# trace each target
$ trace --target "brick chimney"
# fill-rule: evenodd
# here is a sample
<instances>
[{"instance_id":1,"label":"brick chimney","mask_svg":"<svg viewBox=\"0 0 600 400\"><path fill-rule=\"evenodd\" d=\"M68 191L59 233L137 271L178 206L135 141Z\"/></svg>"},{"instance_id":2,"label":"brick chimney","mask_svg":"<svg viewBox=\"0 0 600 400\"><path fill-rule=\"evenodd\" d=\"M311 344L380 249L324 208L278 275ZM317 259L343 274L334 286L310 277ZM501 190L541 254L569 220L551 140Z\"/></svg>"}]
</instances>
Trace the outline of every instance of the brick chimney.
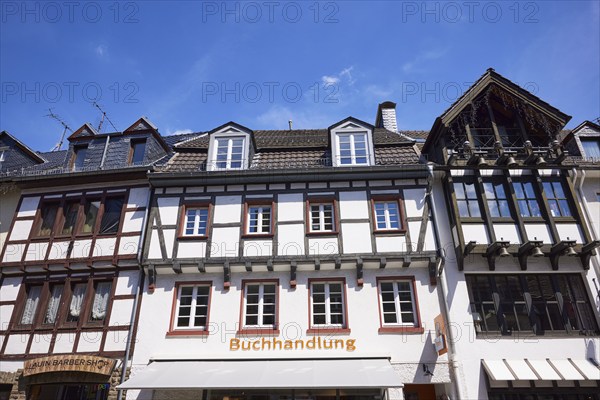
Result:
<instances>
[{"instance_id":1,"label":"brick chimney","mask_svg":"<svg viewBox=\"0 0 600 400\"><path fill-rule=\"evenodd\" d=\"M375 123L376 128L384 128L394 132L398 131L396 116L396 103L389 101L385 101L387 102L380 103L378 107Z\"/></svg>"}]
</instances>

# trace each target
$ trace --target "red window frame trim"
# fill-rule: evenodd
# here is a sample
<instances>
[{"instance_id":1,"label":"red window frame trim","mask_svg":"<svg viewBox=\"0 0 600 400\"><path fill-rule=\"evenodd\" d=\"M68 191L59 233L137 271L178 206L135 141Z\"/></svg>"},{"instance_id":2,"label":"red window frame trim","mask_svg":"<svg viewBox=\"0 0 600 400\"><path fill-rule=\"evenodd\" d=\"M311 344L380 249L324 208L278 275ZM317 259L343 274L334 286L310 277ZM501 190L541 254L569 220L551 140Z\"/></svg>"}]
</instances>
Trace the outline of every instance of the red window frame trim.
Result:
<instances>
[{"instance_id":1,"label":"red window frame trim","mask_svg":"<svg viewBox=\"0 0 600 400\"><path fill-rule=\"evenodd\" d=\"M424 333L424 328L421 321L419 304L416 286L416 279L414 275L407 275L403 276L380 276L376 277L377 293L378 312L380 323L380 328L378 329L378 333L403 333L420 334ZM406 326L384 326L382 316L381 293L380 283L383 281L400 281L402 280L411 282L412 287L414 302L416 322L416 326L412 327Z\"/></svg>"},{"instance_id":2,"label":"red window frame trim","mask_svg":"<svg viewBox=\"0 0 600 400\"><path fill-rule=\"evenodd\" d=\"M166 334L167 337L185 336L207 336L210 334L209 330L212 295L213 281L177 281L174 286L174 291L172 303L171 315L168 332ZM179 329L175 327L174 321L176 314L178 294L181 286L202 286L205 285L209 287L207 314L205 329Z\"/></svg>"},{"instance_id":3,"label":"red window frame trim","mask_svg":"<svg viewBox=\"0 0 600 400\"><path fill-rule=\"evenodd\" d=\"M338 202L337 198L334 196L316 196L312 197L308 196L306 200L305 209L305 234L308 236L329 236L338 235L340 230L340 224ZM333 207L333 214L334 222L332 231L312 231L311 228L312 223L311 218L311 208L310 210L312 204L325 204L327 203L331 203Z\"/></svg>"},{"instance_id":4,"label":"red window frame trim","mask_svg":"<svg viewBox=\"0 0 600 400\"><path fill-rule=\"evenodd\" d=\"M267 199L247 199L244 204L244 210L243 225L242 238L248 239L253 238L270 238L274 237L275 233L275 221L276 203L272 197ZM248 232L249 224L249 210L250 206L270 206L271 210L270 233L252 233Z\"/></svg>"},{"instance_id":5,"label":"red window frame trim","mask_svg":"<svg viewBox=\"0 0 600 400\"><path fill-rule=\"evenodd\" d=\"M309 309L308 316L308 325L309 327L306 332L309 335L332 334L350 334L351 330L349 326L347 292L346 281L345 277L334 277L328 278L322 277L324 278L308 278L308 305ZM312 284L317 282L328 283L334 283L338 282L342 283L344 307L344 324L342 328L334 327L329 328L327 327L313 327L312 318Z\"/></svg>"},{"instance_id":6,"label":"red window frame trim","mask_svg":"<svg viewBox=\"0 0 600 400\"><path fill-rule=\"evenodd\" d=\"M276 336L280 334L279 323L279 312L280 290L279 279L243 279L241 283L241 288L239 322L237 334L243 336ZM255 284L257 283L275 283L276 287L275 293L276 299L276 305L274 327L272 328L245 328L245 292L247 284Z\"/></svg>"},{"instance_id":7,"label":"red window frame trim","mask_svg":"<svg viewBox=\"0 0 600 400\"><path fill-rule=\"evenodd\" d=\"M404 207L404 200L400 194L388 194L386 195L371 195L370 201L371 205L373 233L376 234L405 234L407 230L407 224L406 215ZM393 202L393 201L397 202L398 208L400 228L396 229L379 229L377 226L377 216L375 208L375 203L382 202Z\"/></svg>"},{"instance_id":8,"label":"red window frame trim","mask_svg":"<svg viewBox=\"0 0 600 400\"><path fill-rule=\"evenodd\" d=\"M213 206L212 202L207 201L205 202L183 202L180 206L180 211L179 226L177 230L177 240L204 240L208 239L210 230L212 225L213 210ZM206 233L205 235L184 235L186 220L187 209L198 209L201 208L207 208L208 210Z\"/></svg>"}]
</instances>

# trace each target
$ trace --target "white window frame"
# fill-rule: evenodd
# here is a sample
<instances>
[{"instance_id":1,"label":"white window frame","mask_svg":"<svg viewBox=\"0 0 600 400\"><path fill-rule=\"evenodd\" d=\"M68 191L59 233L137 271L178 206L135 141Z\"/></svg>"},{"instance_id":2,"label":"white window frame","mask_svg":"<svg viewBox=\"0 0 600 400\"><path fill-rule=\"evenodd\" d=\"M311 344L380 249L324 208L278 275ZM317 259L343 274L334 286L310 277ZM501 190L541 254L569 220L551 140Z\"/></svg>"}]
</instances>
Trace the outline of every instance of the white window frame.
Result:
<instances>
[{"instance_id":1,"label":"white window frame","mask_svg":"<svg viewBox=\"0 0 600 400\"><path fill-rule=\"evenodd\" d=\"M413 280L408 279L381 279L378 283L380 318L382 327L419 327L419 317L417 313L416 299L415 297ZM395 311L397 322L395 323L386 323L384 317L383 296L382 283L393 283L394 303ZM402 314L400 306L401 302L399 296L398 282L406 283L409 285L411 297L412 313L414 322L403 322L402 318Z\"/></svg>"},{"instance_id":2,"label":"white window frame","mask_svg":"<svg viewBox=\"0 0 600 400\"><path fill-rule=\"evenodd\" d=\"M375 222L375 230L378 231L397 231L402 229L402 218L399 201L393 200L375 200L373 207ZM394 204L396 208L397 217L398 223L398 227L392 227L391 224L389 208L389 204ZM379 227L379 223L377 209L377 204L384 204L384 208L383 213L385 225L383 228Z\"/></svg>"},{"instance_id":3,"label":"white window frame","mask_svg":"<svg viewBox=\"0 0 600 400\"><path fill-rule=\"evenodd\" d=\"M240 170L249 168L250 146L252 141L251 136L252 131L234 123L230 123L213 131L209 132L209 148L207 160L207 171L213 171ZM233 142L229 140L234 140L236 139L243 139L241 161L240 159L241 165L240 167L231 168L231 147ZM228 149L226 164L225 168L220 168L217 166L218 144L218 140L228 139Z\"/></svg>"},{"instance_id":4,"label":"white window frame","mask_svg":"<svg viewBox=\"0 0 600 400\"><path fill-rule=\"evenodd\" d=\"M337 167L366 166L375 165L374 150L372 136L373 132L372 131L373 127L352 118L330 128L330 141L332 149L332 166ZM342 164L341 162L339 136L351 135L351 155L352 163L348 164ZM354 135L364 135L365 139L366 163L356 163L356 150L354 144Z\"/></svg>"},{"instance_id":5,"label":"white window frame","mask_svg":"<svg viewBox=\"0 0 600 400\"><path fill-rule=\"evenodd\" d=\"M215 148L213 161L215 170L229 170L242 169L244 168L246 155L245 146L245 137L235 136L233 137L221 137L215 138ZM232 154L233 144L235 140L242 140L242 152L239 161L232 158ZM227 141L227 157L225 161L221 161L217 160L220 145L222 141ZM241 166L237 167L232 167L232 162L239 162ZM218 164L225 162L225 167L218 166Z\"/></svg>"},{"instance_id":6,"label":"white window frame","mask_svg":"<svg viewBox=\"0 0 600 400\"><path fill-rule=\"evenodd\" d=\"M208 284L183 284L178 286L177 291L177 301L172 323L172 327L173 331L184 330L206 330L208 326L208 319L210 311L211 293L211 286ZM180 316L180 301L183 288L188 288L193 287L192 295L192 299L188 326L178 326L178 320ZM206 312L206 324L202 326L197 326L193 325L196 315L197 298L198 288L208 288L207 298L208 297Z\"/></svg>"},{"instance_id":7,"label":"white window frame","mask_svg":"<svg viewBox=\"0 0 600 400\"><path fill-rule=\"evenodd\" d=\"M277 322L278 300L278 290L276 282L249 282L245 284L244 291L244 297L242 314L242 324L243 328L276 328ZM247 302L248 288L251 286L258 286L259 290L258 295L259 301L257 305L258 306L257 323L256 325L249 325L246 323L248 300ZM264 324L264 294L265 296L264 288L266 285L274 287L274 293L275 299L274 303L273 324Z\"/></svg>"},{"instance_id":8,"label":"white window frame","mask_svg":"<svg viewBox=\"0 0 600 400\"><path fill-rule=\"evenodd\" d=\"M334 280L330 281L315 281L310 283L310 328L344 328L347 326L346 311L345 286L345 282L340 280ZM331 316L330 285L332 284L339 284L341 287L342 319L342 324L331 324ZM316 324L314 321L315 315L314 304L315 306L314 297L314 284L320 284L324 285L325 295L325 324Z\"/></svg>"},{"instance_id":9,"label":"white window frame","mask_svg":"<svg viewBox=\"0 0 600 400\"><path fill-rule=\"evenodd\" d=\"M337 163L341 166L369 165L369 153L367 136L367 132L349 132L345 133L336 133L337 159ZM342 163L342 158L346 158L341 156L341 146L340 142L342 137L348 137L350 142L350 163ZM359 136L364 138L365 146L365 162L357 163L356 144L356 137L360 137Z\"/></svg>"},{"instance_id":10,"label":"white window frame","mask_svg":"<svg viewBox=\"0 0 600 400\"><path fill-rule=\"evenodd\" d=\"M186 207L182 230L181 231L181 236L191 237L195 236L200 237L204 237L208 236L208 232L210 215L210 210L208 206L204 207ZM199 228L201 219L200 216L200 211L205 209L206 213L206 232L203 234L197 233ZM193 231L191 234L187 233L187 227L189 220L189 211L196 211L194 215L194 222Z\"/></svg>"},{"instance_id":11,"label":"white window frame","mask_svg":"<svg viewBox=\"0 0 600 400\"><path fill-rule=\"evenodd\" d=\"M332 202L309 202L309 232L336 232L336 215L335 204L332 200ZM331 206L332 222L332 229L330 230L325 229L325 213L324 206ZM313 227L313 207L319 207L319 229L314 231Z\"/></svg>"},{"instance_id":12,"label":"white window frame","mask_svg":"<svg viewBox=\"0 0 600 400\"><path fill-rule=\"evenodd\" d=\"M4 162L5 161L6 153L7 153L9 149L10 148L6 146L4 147L0 147L0 163Z\"/></svg>"},{"instance_id":13,"label":"white window frame","mask_svg":"<svg viewBox=\"0 0 600 400\"><path fill-rule=\"evenodd\" d=\"M246 233L249 235L270 235L272 230L273 216L273 207L270 205L248 205L247 218L247 222ZM250 231L252 216L251 209L258 209L257 218L257 232L252 232ZM263 218L265 209L269 209L269 218L268 231L263 231Z\"/></svg>"}]
</instances>

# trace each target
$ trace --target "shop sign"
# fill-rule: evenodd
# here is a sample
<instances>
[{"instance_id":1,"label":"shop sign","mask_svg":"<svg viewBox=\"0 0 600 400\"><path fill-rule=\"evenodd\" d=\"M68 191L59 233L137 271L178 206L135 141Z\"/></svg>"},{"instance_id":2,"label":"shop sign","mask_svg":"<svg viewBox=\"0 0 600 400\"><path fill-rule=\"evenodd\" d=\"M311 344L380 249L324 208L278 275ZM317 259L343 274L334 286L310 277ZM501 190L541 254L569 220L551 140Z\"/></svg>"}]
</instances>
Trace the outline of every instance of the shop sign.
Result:
<instances>
[{"instance_id":1,"label":"shop sign","mask_svg":"<svg viewBox=\"0 0 600 400\"><path fill-rule=\"evenodd\" d=\"M56 356L51 356L38 358L25 361L23 375L26 376L50 372L74 371L100 374L105 375L110 375L116 363L116 360L108 358L86 355L58 355Z\"/></svg>"}]
</instances>

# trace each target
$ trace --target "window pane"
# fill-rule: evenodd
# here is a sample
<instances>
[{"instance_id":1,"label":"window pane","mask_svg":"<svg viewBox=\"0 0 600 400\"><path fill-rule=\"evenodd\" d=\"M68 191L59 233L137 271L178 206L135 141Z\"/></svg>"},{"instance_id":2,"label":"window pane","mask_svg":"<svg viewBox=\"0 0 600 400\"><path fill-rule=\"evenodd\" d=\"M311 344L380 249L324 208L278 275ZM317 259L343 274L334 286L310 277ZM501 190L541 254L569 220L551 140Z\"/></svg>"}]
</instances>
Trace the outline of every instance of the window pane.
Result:
<instances>
[{"instance_id":1,"label":"window pane","mask_svg":"<svg viewBox=\"0 0 600 400\"><path fill-rule=\"evenodd\" d=\"M584 157L591 158L600 158L600 140L596 138L587 139L582 138L580 139L584 152Z\"/></svg>"},{"instance_id":2,"label":"window pane","mask_svg":"<svg viewBox=\"0 0 600 400\"><path fill-rule=\"evenodd\" d=\"M76 147L74 148L74 152L73 169L76 170L81 170L84 166L87 149L86 147Z\"/></svg>"},{"instance_id":3,"label":"window pane","mask_svg":"<svg viewBox=\"0 0 600 400\"><path fill-rule=\"evenodd\" d=\"M111 287L112 286L110 282L99 282L96 286L92 307L90 319L92 321L103 321L106 315Z\"/></svg>"},{"instance_id":4,"label":"window pane","mask_svg":"<svg viewBox=\"0 0 600 400\"><path fill-rule=\"evenodd\" d=\"M64 285L57 284L52 286L52 287L44 319L44 324L53 324L55 323L64 287Z\"/></svg>"},{"instance_id":5,"label":"window pane","mask_svg":"<svg viewBox=\"0 0 600 400\"><path fill-rule=\"evenodd\" d=\"M124 197L115 197L113 198L108 198L105 200L104 211L100 227L100 233L114 233L118 232L119 228L121 213L123 207L124 201Z\"/></svg>"},{"instance_id":6,"label":"window pane","mask_svg":"<svg viewBox=\"0 0 600 400\"><path fill-rule=\"evenodd\" d=\"M146 140L142 141L133 142L132 146L132 150L133 154L132 153L131 163L134 164L140 164L143 162L144 158L146 145Z\"/></svg>"},{"instance_id":7,"label":"window pane","mask_svg":"<svg viewBox=\"0 0 600 400\"><path fill-rule=\"evenodd\" d=\"M82 229L82 233L89 233L93 232L96 222L98 213L100 206L100 201L98 200L91 201L87 200L84 207L85 219Z\"/></svg>"},{"instance_id":8,"label":"window pane","mask_svg":"<svg viewBox=\"0 0 600 400\"><path fill-rule=\"evenodd\" d=\"M69 310L67 318L67 322L74 322L79 321L80 315L82 311L83 304L86 292L87 284L85 283L79 283L74 285L72 289L71 300L69 306Z\"/></svg>"},{"instance_id":9,"label":"window pane","mask_svg":"<svg viewBox=\"0 0 600 400\"><path fill-rule=\"evenodd\" d=\"M63 226L61 230L61 235L68 235L72 234L76 224L80 200L76 201L72 201L66 202L63 206L63 217L64 221Z\"/></svg>"},{"instance_id":10,"label":"window pane","mask_svg":"<svg viewBox=\"0 0 600 400\"><path fill-rule=\"evenodd\" d=\"M38 232L38 236L50 236L55 222L59 206L58 204L42 204L41 215L42 221Z\"/></svg>"},{"instance_id":11,"label":"window pane","mask_svg":"<svg viewBox=\"0 0 600 400\"><path fill-rule=\"evenodd\" d=\"M41 295L42 286L30 286L27 290L27 297L24 308L20 323L28 325L34 323L35 317Z\"/></svg>"}]
</instances>

